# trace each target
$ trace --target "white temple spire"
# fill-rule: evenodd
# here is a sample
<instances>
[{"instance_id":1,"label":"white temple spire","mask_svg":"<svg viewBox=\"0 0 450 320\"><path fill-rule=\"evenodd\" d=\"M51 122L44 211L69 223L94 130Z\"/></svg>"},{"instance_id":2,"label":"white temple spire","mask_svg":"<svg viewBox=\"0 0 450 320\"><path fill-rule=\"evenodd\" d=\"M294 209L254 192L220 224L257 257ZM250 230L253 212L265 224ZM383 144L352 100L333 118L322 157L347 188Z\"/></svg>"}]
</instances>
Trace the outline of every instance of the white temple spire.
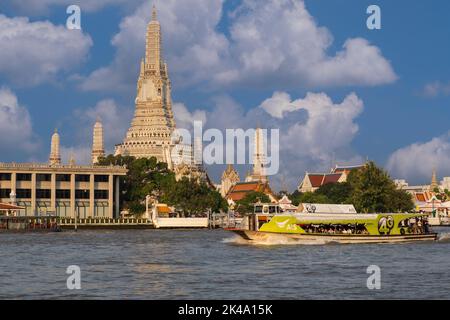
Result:
<instances>
[{"instance_id":1,"label":"white temple spire","mask_svg":"<svg viewBox=\"0 0 450 320\"><path fill-rule=\"evenodd\" d=\"M253 160L253 171L246 179L246 181L256 181L267 182L267 178L265 170L266 160L266 151L264 145L264 138L263 131L259 126L255 131L254 145Z\"/></svg>"},{"instance_id":2,"label":"white temple spire","mask_svg":"<svg viewBox=\"0 0 450 320\"><path fill-rule=\"evenodd\" d=\"M94 126L93 133L92 158L92 164L97 164L99 159L100 158L105 156L104 145L104 137L103 128L102 124L98 118Z\"/></svg>"},{"instance_id":3,"label":"white temple spire","mask_svg":"<svg viewBox=\"0 0 450 320\"><path fill-rule=\"evenodd\" d=\"M161 42L161 28L160 24L157 19L156 7L153 7L152 20L147 26L146 45L146 59L145 63L149 69L155 71L158 76L162 72L163 66L161 48L162 47Z\"/></svg>"},{"instance_id":4,"label":"white temple spire","mask_svg":"<svg viewBox=\"0 0 450 320\"><path fill-rule=\"evenodd\" d=\"M55 132L52 136L51 141L51 148L49 160L50 165L59 165L61 164L60 145L60 137L56 129L55 128Z\"/></svg>"}]
</instances>

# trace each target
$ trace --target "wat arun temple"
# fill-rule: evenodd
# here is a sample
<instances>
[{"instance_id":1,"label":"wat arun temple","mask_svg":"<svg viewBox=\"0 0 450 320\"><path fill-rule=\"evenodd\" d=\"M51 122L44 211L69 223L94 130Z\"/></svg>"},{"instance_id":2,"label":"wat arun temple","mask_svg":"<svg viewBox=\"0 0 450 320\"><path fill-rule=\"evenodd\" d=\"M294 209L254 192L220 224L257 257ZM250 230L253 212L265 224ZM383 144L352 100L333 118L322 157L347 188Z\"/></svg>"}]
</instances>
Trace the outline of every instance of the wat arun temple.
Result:
<instances>
[{"instance_id":1,"label":"wat arun temple","mask_svg":"<svg viewBox=\"0 0 450 320\"><path fill-rule=\"evenodd\" d=\"M148 24L146 38L146 46L145 59L142 59L139 77L137 85L137 94L135 102L135 113L130 127L122 144L116 145L115 151L115 155L133 156L137 158L148 157L155 157L160 161L167 162L166 152L172 147L172 135L176 127L174 117L172 110L171 89L171 83L168 74L168 68L162 57L162 49L161 28L160 24L157 20L156 9L153 7L152 21Z\"/></svg>"},{"instance_id":2,"label":"wat arun temple","mask_svg":"<svg viewBox=\"0 0 450 320\"><path fill-rule=\"evenodd\" d=\"M198 178L209 182L208 176L200 164L194 164L194 149L192 145L184 143L178 139L175 133L176 127L172 106L171 91L171 83L168 73L168 67L162 56L162 39L161 26L157 18L156 8L153 6L152 18L147 27L145 57L141 62L136 95L134 116L123 143L115 145L115 155L130 156L137 158L146 158L155 157L158 161L167 163L169 168L175 172L178 179L185 176L191 178Z\"/></svg>"},{"instance_id":3,"label":"wat arun temple","mask_svg":"<svg viewBox=\"0 0 450 320\"><path fill-rule=\"evenodd\" d=\"M168 73L168 66L162 55L162 39L161 26L157 18L156 8L153 6L152 18L147 27L145 58L141 60L140 71L137 86L137 93L135 103L135 113L123 143L116 145L114 155L131 156L138 158L146 158L155 157L158 161L167 163L170 170L175 172L177 179L184 177L202 180L214 187L202 165L195 162L194 149L198 154L202 154L201 142L196 142L193 146L177 139L174 115L172 110L171 83ZM246 182L253 181L268 183L265 175L259 172L262 167L262 141L261 130L257 130L255 138L256 143L254 172L246 178ZM222 187L230 187L238 182L233 180L231 184L222 181ZM227 190L222 190L224 196Z\"/></svg>"}]
</instances>

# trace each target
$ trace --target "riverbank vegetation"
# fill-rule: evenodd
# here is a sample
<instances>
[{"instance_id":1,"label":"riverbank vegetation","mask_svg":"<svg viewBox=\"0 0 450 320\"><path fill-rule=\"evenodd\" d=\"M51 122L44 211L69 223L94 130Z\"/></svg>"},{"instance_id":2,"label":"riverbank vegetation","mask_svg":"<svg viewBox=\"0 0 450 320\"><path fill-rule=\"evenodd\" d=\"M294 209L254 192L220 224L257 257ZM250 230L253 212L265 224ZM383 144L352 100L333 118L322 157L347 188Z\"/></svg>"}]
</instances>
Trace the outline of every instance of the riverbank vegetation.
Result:
<instances>
[{"instance_id":1,"label":"riverbank vegetation","mask_svg":"<svg viewBox=\"0 0 450 320\"><path fill-rule=\"evenodd\" d=\"M140 215L145 212L145 201L147 194L161 203L165 203L188 216L198 214L202 214L209 211L215 212L228 211L227 201L221 197L221 194L209 187L206 183L186 178L177 181L174 172L168 169L167 163L158 162L156 158L143 158L137 159L133 157L125 156L116 156L110 155L105 158L99 159L98 165L117 165L126 166L128 170L127 175L120 179L120 188L121 192L120 207L134 215Z\"/></svg>"},{"instance_id":2,"label":"riverbank vegetation","mask_svg":"<svg viewBox=\"0 0 450 320\"><path fill-rule=\"evenodd\" d=\"M321 187L313 193L311 192L301 193L297 191L289 195L295 206L301 203L321 203L344 204L353 204L358 212L369 213L375 212L379 213L398 212L405 212L414 210L414 204L410 195L406 191L397 189L393 181L386 171L376 166L375 162L369 162L361 169L352 171L348 177L347 182L341 183L328 184Z\"/></svg>"}]
</instances>

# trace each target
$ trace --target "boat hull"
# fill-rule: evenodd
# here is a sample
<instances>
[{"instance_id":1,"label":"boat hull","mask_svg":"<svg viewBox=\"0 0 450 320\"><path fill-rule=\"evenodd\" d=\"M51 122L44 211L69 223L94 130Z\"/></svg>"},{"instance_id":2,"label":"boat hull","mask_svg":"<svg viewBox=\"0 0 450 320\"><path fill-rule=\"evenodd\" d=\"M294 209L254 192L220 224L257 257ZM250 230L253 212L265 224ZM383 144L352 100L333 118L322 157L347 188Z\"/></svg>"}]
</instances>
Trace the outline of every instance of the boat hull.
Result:
<instances>
[{"instance_id":1,"label":"boat hull","mask_svg":"<svg viewBox=\"0 0 450 320\"><path fill-rule=\"evenodd\" d=\"M437 233L425 234L397 235L380 236L382 235L347 235L315 234L298 234L278 233L254 231L237 229L227 229L242 237L244 240L259 242L257 241L291 240L300 243L304 242L309 244L314 242L321 243L338 243L342 244L363 243L400 243L422 241L433 241L437 240Z\"/></svg>"}]
</instances>

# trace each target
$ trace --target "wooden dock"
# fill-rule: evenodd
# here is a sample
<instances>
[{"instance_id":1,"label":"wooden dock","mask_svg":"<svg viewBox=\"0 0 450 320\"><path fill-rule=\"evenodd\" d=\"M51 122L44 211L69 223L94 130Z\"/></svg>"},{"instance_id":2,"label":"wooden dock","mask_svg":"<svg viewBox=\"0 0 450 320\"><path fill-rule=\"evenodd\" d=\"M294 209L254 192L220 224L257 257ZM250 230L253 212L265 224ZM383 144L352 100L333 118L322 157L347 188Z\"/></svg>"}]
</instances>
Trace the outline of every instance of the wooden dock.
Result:
<instances>
[{"instance_id":1,"label":"wooden dock","mask_svg":"<svg viewBox=\"0 0 450 320\"><path fill-rule=\"evenodd\" d=\"M151 219L143 218L121 218L117 219L107 218L86 218L80 219L51 216L22 216L16 217L12 216L6 217L0 217L0 232L14 231L29 232L39 231L48 232L66 230L108 230L147 229L154 229L158 228L163 229L212 229L228 227L236 224L237 219L231 218L227 215L221 214L214 214L204 218L158 218L155 225Z\"/></svg>"},{"instance_id":2,"label":"wooden dock","mask_svg":"<svg viewBox=\"0 0 450 320\"><path fill-rule=\"evenodd\" d=\"M57 217L24 217L6 216L2 216L0 219L0 232L52 232L60 230Z\"/></svg>"}]
</instances>

